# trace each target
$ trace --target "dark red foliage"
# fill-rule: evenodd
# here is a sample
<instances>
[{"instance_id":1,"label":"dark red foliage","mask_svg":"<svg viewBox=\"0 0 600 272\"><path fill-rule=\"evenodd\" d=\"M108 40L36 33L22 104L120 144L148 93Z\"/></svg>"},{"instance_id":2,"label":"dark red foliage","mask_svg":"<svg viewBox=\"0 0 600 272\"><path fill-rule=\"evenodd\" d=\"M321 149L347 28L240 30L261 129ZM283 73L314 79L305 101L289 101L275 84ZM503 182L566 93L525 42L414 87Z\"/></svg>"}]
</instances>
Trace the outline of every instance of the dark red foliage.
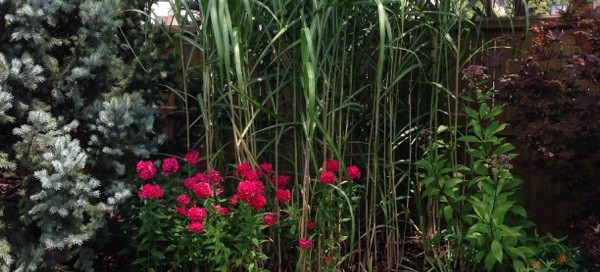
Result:
<instances>
[{"instance_id":1,"label":"dark red foliage","mask_svg":"<svg viewBox=\"0 0 600 272\"><path fill-rule=\"evenodd\" d=\"M520 148L528 150L532 157L526 161L527 171L541 173L557 181L563 182L569 186L573 198L589 200L600 197L600 110L600 44L600 10L583 9L565 20L568 27L559 27L554 23L544 23L531 27L528 51L521 60L519 70L501 79L503 86L497 97L503 101L517 114L509 120L517 135L516 141Z\"/></svg>"}]
</instances>

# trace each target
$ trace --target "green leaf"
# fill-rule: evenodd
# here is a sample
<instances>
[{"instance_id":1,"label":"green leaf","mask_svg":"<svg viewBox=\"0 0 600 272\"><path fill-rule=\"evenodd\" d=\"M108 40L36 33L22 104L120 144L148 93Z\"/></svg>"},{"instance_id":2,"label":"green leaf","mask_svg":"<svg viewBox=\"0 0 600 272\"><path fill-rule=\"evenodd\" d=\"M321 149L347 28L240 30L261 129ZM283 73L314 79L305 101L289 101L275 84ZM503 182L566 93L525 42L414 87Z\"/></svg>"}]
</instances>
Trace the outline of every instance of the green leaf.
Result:
<instances>
[{"instance_id":1,"label":"green leaf","mask_svg":"<svg viewBox=\"0 0 600 272\"><path fill-rule=\"evenodd\" d=\"M484 155L483 151L482 151L478 149L467 149L467 153L473 157L479 159L485 159L485 155Z\"/></svg>"},{"instance_id":2,"label":"green leaf","mask_svg":"<svg viewBox=\"0 0 600 272\"><path fill-rule=\"evenodd\" d=\"M486 103L482 103L480 106L479 111L479 115L482 116L486 116L488 112L489 108L487 104Z\"/></svg>"},{"instance_id":3,"label":"green leaf","mask_svg":"<svg viewBox=\"0 0 600 272\"><path fill-rule=\"evenodd\" d=\"M451 178L453 179L446 180L444 183L444 187L447 188L454 188L463 181L462 179L458 178Z\"/></svg>"},{"instance_id":4,"label":"green leaf","mask_svg":"<svg viewBox=\"0 0 600 272\"><path fill-rule=\"evenodd\" d=\"M479 117L477 112L473 109L469 107L465 107L465 111L470 118L474 119L478 119Z\"/></svg>"},{"instance_id":5,"label":"green leaf","mask_svg":"<svg viewBox=\"0 0 600 272\"><path fill-rule=\"evenodd\" d=\"M450 221L451 217L452 219L452 214L454 210L452 206L448 205L443 207L443 213L446 220L446 221Z\"/></svg>"},{"instance_id":6,"label":"green leaf","mask_svg":"<svg viewBox=\"0 0 600 272\"><path fill-rule=\"evenodd\" d=\"M484 258L485 254L485 252L484 251L481 251L477 252L475 256L475 260L478 262L482 260Z\"/></svg>"},{"instance_id":7,"label":"green leaf","mask_svg":"<svg viewBox=\"0 0 600 272\"><path fill-rule=\"evenodd\" d=\"M512 212L516 214L521 215L523 217L527 217L527 213L525 209L521 206L520 205L516 205L512 207L511 212Z\"/></svg>"},{"instance_id":8,"label":"green leaf","mask_svg":"<svg viewBox=\"0 0 600 272\"><path fill-rule=\"evenodd\" d=\"M437 188L428 188L430 189L426 189L422 195L422 197L433 196L438 196L440 192L441 191Z\"/></svg>"},{"instance_id":9,"label":"green leaf","mask_svg":"<svg viewBox=\"0 0 600 272\"><path fill-rule=\"evenodd\" d=\"M519 232L520 227L510 227L506 225L502 224L498 225L497 227L500 229L505 232L509 235L517 237L517 236L521 236L521 234Z\"/></svg>"},{"instance_id":10,"label":"green leaf","mask_svg":"<svg viewBox=\"0 0 600 272\"><path fill-rule=\"evenodd\" d=\"M535 251L529 247L523 246L518 247L516 248L525 255L526 258L530 258L534 256L535 255Z\"/></svg>"},{"instance_id":11,"label":"green leaf","mask_svg":"<svg viewBox=\"0 0 600 272\"><path fill-rule=\"evenodd\" d=\"M461 96L462 99L466 101L474 103L475 101L474 99L467 95L465 95ZM467 106L466 108L465 106L465 109L470 108L468 109L473 109Z\"/></svg>"},{"instance_id":12,"label":"green leaf","mask_svg":"<svg viewBox=\"0 0 600 272\"><path fill-rule=\"evenodd\" d=\"M523 262L519 260L513 260L513 265L514 271L523 271L525 268L525 266Z\"/></svg>"},{"instance_id":13,"label":"green leaf","mask_svg":"<svg viewBox=\"0 0 600 272\"><path fill-rule=\"evenodd\" d=\"M504 143L496 149L494 153L499 155L504 154L511 151L515 149L514 145L513 145L510 143Z\"/></svg>"},{"instance_id":14,"label":"green leaf","mask_svg":"<svg viewBox=\"0 0 600 272\"><path fill-rule=\"evenodd\" d=\"M465 135L458 138L459 141L470 142L481 142L481 140L475 136L471 135Z\"/></svg>"},{"instance_id":15,"label":"green leaf","mask_svg":"<svg viewBox=\"0 0 600 272\"><path fill-rule=\"evenodd\" d=\"M506 128L507 124L506 123L502 123L500 124L496 127L492 133L493 134L495 134L502 131Z\"/></svg>"},{"instance_id":16,"label":"green leaf","mask_svg":"<svg viewBox=\"0 0 600 272\"><path fill-rule=\"evenodd\" d=\"M501 243L496 240L493 240L491 244L491 252L496 260L498 260L498 262L502 263L503 256L503 252Z\"/></svg>"},{"instance_id":17,"label":"green leaf","mask_svg":"<svg viewBox=\"0 0 600 272\"><path fill-rule=\"evenodd\" d=\"M481 175L487 175L488 173L488 172L483 160L477 160L473 162L473 170L476 174Z\"/></svg>"},{"instance_id":18,"label":"green leaf","mask_svg":"<svg viewBox=\"0 0 600 272\"><path fill-rule=\"evenodd\" d=\"M486 257L484 262L486 270L488 271L492 271L495 264L497 260L496 259L493 255L492 252L489 252Z\"/></svg>"},{"instance_id":19,"label":"green leaf","mask_svg":"<svg viewBox=\"0 0 600 272\"><path fill-rule=\"evenodd\" d=\"M514 202L510 201L506 201L508 202L504 202L497 205L495 210L494 211L493 216L500 224L504 222L503 221L507 212L514 204Z\"/></svg>"},{"instance_id":20,"label":"green leaf","mask_svg":"<svg viewBox=\"0 0 600 272\"><path fill-rule=\"evenodd\" d=\"M143 257L142 258L138 258L131 263L133 265L135 265L147 262L147 258Z\"/></svg>"},{"instance_id":21,"label":"green leaf","mask_svg":"<svg viewBox=\"0 0 600 272\"><path fill-rule=\"evenodd\" d=\"M502 106L497 105L492 108L484 118L490 119L495 117L502 113L504 111Z\"/></svg>"},{"instance_id":22,"label":"green leaf","mask_svg":"<svg viewBox=\"0 0 600 272\"><path fill-rule=\"evenodd\" d=\"M160 260L166 259L165 255L161 252L155 249L152 249L151 252L151 254L155 259Z\"/></svg>"},{"instance_id":23,"label":"green leaf","mask_svg":"<svg viewBox=\"0 0 600 272\"><path fill-rule=\"evenodd\" d=\"M444 125L439 125L441 126L438 126L436 133L440 134L439 133L449 130L448 129L448 127Z\"/></svg>"},{"instance_id":24,"label":"green leaf","mask_svg":"<svg viewBox=\"0 0 600 272\"><path fill-rule=\"evenodd\" d=\"M477 200L473 200L469 201L473 204L473 207L475 211L479 218L484 219L484 215L488 214L486 212L487 208L486 204Z\"/></svg>"},{"instance_id":25,"label":"green leaf","mask_svg":"<svg viewBox=\"0 0 600 272\"><path fill-rule=\"evenodd\" d=\"M482 130L481 126L478 122L474 120L470 120L469 124L472 126L472 130L474 134L478 137L480 138L478 139L483 139Z\"/></svg>"},{"instance_id":26,"label":"green leaf","mask_svg":"<svg viewBox=\"0 0 600 272\"><path fill-rule=\"evenodd\" d=\"M521 251L516 248L512 247L508 247L507 250L508 254L514 259L518 259L515 257L518 257L522 259L526 259L526 257Z\"/></svg>"}]
</instances>

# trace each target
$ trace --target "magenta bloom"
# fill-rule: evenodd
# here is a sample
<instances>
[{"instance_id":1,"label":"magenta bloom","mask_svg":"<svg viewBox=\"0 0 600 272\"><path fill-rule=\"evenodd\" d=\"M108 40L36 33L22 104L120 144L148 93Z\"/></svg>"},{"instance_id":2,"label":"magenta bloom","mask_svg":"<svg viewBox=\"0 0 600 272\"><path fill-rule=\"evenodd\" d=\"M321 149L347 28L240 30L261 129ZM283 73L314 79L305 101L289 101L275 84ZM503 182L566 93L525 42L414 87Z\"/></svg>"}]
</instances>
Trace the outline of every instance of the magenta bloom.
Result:
<instances>
[{"instance_id":1,"label":"magenta bloom","mask_svg":"<svg viewBox=\"0 0 600 272\"><path fill-rule=\"evenodd\" d=\"M272 226L276 224L278 219L276 214L268 213L269 214L265 214L264 217L263 224L268 226Z\"/></svg>"},{"instance_id":2,"label":"magenta bloom","mask_svg":"<svg viewBox=\"0 0 600 272\"><path fill-rule=\"evenodd\" d=\"M353 165L352 165L347 168L347 169L349 176L352 180L356 180L360 179L362 175L361 172L357 166Z\"/></svg>"},{"instance_id":3,"label":"magenta bloom","mask_svg":"<svg viewBox=\"0 0 600 272\"><path fill-rule=\"evenodd\" d=\"M230 212L230 210L226 207L224 207L220 205L216 205L212 208L219 213L224 215L228 215Z\"/></svg>"},{"instance_id":4,"label":"magenta bloom","mask_svg":"<svg viewBox=\"0 0 600 272\"><path fill-rule=\"evenodd\" d=\"M242 177L247 173L249 172L253 172L254 171L250 163L245 161L239 164L236 171L236 175Z\"/></svg>"},{"instance_id":5,"label":"magenta bloom","mask_svg":"<svg viewBox=\"0 0 600 272\"><path fill-rule=\"evenodd\" d=\"M195 222L190 223L189 228L190 231L194 231L192 232L198 233L202 232L204 228L202 223L198 221L193 221Z\"/></svg>"},{"instance_id":6,"label":"magenta bloom","mask_svg":"<svg viewBox=\"0 0 600 272\"><path fill-rule=\"evenodd\" d=\"M176 202L177 201L179 206L184 206L190 203L190 197L186 194L182 194L176 198Z\"/></svg>"},{"instance_id":7,"label":"magenta bloom","mask_svg":"<svg viewBox=\"0 0 600 272\"><path fill-rule=\"evenodd\" d=\"M186 179L185 178L184 184L188 189L193 190L193 187L197 184L201 182L207 182L208 180L206 176L202 173L199 172L193 176Z\"/></svg>"},{"instance_id":8,"label":"magenta bloom","mask_svg":"<svg viewBox=\"0 0 600 272\"><path fill-rule=\"evenodd\" d=\"M325 166L326 171L328 171L336 173L339 171L341 164L338 160L332 159L326 161Z\"/></svg>"},{"instance_id":9,"label":"magenta bloom","mask_svg":"<svg viewBox=\"0 0 600 272\"><path fill-rule=\"evenodd\" d=\"M287 175L280 175L276 177L275 177L272 182L274 186L278 187L279 188L284 188L288 185L291 180L291 177Z\"/></svg>"},{"instance_id":10,"label":"magenta bloom","mask_svg":"<svg viewBox=\"0 0 600 272\"><path fill-rule=\"evenodd\" d=\"M264 185L262 182L258 181L252 181L244 180L239 183L237 195L242 200L247 201L259 195L264 195Z\"/></svg>"},{"instance_id":11,"label":"magenta bloom","mask_svg":"<svg viewBox=\"0 0 600 272\"><path fill-rule=\"evenodd\" d=\"M267 200L265 196L263 195L259 195L254 198L253 198L246 202L251 206L260 211L261 210L264 208L267 202Z\"/></svg>"},{"instance_id":12,"label":"magenta bloom","mask_svg":"<svg viewBox=\"0 0 600 272\"><path fill-rule=\"evenodd\" d=\"M239 183L237 194L239 199L247 203L258 210L261 210L265 206L267 201L264 195L264 184L259 181L253 181L245 180Z\"/></svg>"},{"instance_id":13,"label":"magenta bloom","mask_svg":"<svg viewBox=\"0 0 600 272\"><path fill-rule=\"evenodd\" d=\"M207 171L206 175L205 175L211 185L215 185L219 183L223 180L223 178L220 172L216 170L212 169Z\"/></svg>"},{"instance_id":14,"label":"magenta bloom","mask_svg":"<svg viewBox=\"0 0 600 272\"><path fill-rule=\"evenodd\" d=\"M163 173L165 176L169 176L170 173L177 173L175 172L179 171L179 164L176 158L172 157L164 160L162 166Z\"/></svg>"},{"instance_id":15,"label":"magenta bloom","mask_svg":"<svg viewBox=\"0 0 600 272\"><path fill-rule=\"evenodd\" d=\"M238 202L239 197L238 196L237 194L236 194L232 196L229 202L230 205L236 205Z\"/></svg>"},{"instance_id":16,"label":"magenta bloom","mask_svg":"<svg viewBox=\"0 0 600 272\"><path fill-rule=\"evenodd\" d=\"M214 193L212 188L209 183L205 182L200 182L196 184L195 184L193 188L194 193L200 198L208 198L212 197Z\"/></svg>"},{"instance_id":17,"label":"magenta bloom","mask_svg":"<svg viewBox=\"0 0 600 272\"><path fill-rule=\"evenodd\" d=\"M230 212L229 208L225 207L220 207L218 210L218 212L224 215L228 215Z\"/></svg>"},{"instance_id":18,"label":"magenta bloom","mask_svg":"<svg viewBox=\"0 0 600 272\"><path fill-rule=\"evenodd\" d=\"M182 215L187 217L188 215L188 209L183 206L178 206L177 208L177 212Z\"/></svg>"},{"instance_id":19,"label":"magenta bloom","mask_svg":"<svg viewBox=\"0 0 600 272\"><path fill-rule=\"evenodd\" d=\"M308 220L307 223L307 228L311 230L314 230L316 226L316 225L315 221L311 220Z\"/></svg>"},{"instance_id":20,"label":"magenta bloom","mask_svg":"<svg viewBox=\"0 0 600 272\"><path fill-rule=\"evenodd\" d=\"M271 164L267 162L263 162L260 166L262 170L263 171L268 174L272 173L273 172L273 168Z\"/></svg>"},{"instance_id":21,"label":"magenta bloom","mask_svg":"<svg viewBox=\"0 0 600 272\"><path fill-rule=\"evenodd\" d=\"M164 191L158 184L154 184L148 183L143 186L138 194L141 200L142 199L147 199L145 198L152 199L160 198L164 195Z\"/></svg>"},{"instance_id":22,"label":"magenta bloom","mask_svg":"<svg viewBox=\"0 0 600 272\"><path fill-rule=\"evenodd\" d=\"M250 171L243 174L242 177L247 180L253 180L258 181L260 178L260 173L257 171Z\"/></svg>"},{"instance_id":23,"label":"magenta bloom","mask_svg":"<svg viewBox=\"0 0 600 272\"><path fill-rule=\"evenodd\" d=\"M152 178L156 173L156 169L154 165L151 161L138 161L136 169L142 179L146 180Z\"/></svg>"},{"instance_id":24,"label":"magenta bloom","mask_svg":"<svg viewBox=\"0 0 600 272\"><path fill-rule=\"evenodd\" d=\"M337 182L337 178L335 173L330 171L324 171L320 176L321 182L328 184L336 184Z\"/></svg>"},{"instance_id":25,"label":"magenta bloom","mask_svg":"<svg viewBox=\"0 0 600 272\"><path fill-rule=\"evenodd\" d=\"M303 249L308 249L312 246L313 242L312 238L306 238L308 239L303 238L300 238L299 241L299 246Z\"/></svg>"},{"instance_id":26,"label":"magenta bloom","mask_svg":"<svg viewBox=\"0 0 600 272\"><path fill-rule=\"evenodd\" d=\"M276 191L276 198L277 198L279 202L284 204L290 202L292 197L291 192L289 189L282 189L278 188Z\"/></svg>"},{"instance_id":27,"label":"magenta bloom","mask_svg":"<svg viewBox=\"0 0 600 272\"><path fill-rule=\"evenodd\" d=\"M199 151L194 149L195 150L191 150L185 155L184 159L188 162L193 165L195 165L199 162L200 158L200 154Z\"/></svg>"},{"instance_id":28,"label":"magenta bloom","mask_svg":"<svg viewBox=\"0 0 600 272\"><path fill-rule=\"evenodd\" d=\"M187 215L192 221L197 221L202 222L208 216L207 212L205 208L193 207L188 210Z\"/></svg>"}]
</instances>

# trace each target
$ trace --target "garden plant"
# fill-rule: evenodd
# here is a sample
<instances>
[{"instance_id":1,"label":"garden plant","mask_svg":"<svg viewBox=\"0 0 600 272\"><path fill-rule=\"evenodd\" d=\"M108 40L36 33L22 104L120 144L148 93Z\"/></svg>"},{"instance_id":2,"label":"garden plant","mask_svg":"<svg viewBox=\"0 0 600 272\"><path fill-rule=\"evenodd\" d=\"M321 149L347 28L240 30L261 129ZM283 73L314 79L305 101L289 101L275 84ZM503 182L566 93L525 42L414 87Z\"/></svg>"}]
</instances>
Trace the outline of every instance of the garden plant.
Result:
<instances>
[{"instance_id":1,"label":"garden plant","mask_svg":"<svg viewBox=\"0 0 600 272\"><path fill-rule=\"evenodd\" d=\"M505 82L494 76L498 70L483 57L498 49L508 49L482 31L481 10L491 10L490 1L370 0L229 0L170 1L173 20L160 21L150 14L153 1L84 0L70 1L0 1L0 177L11 185L0 197L0 271L502 271L577 271L587 269L577 248L570 245L567 238L538 234L523 205L523 183L512 167L518 157L510 139L501 135L508 125L501 121L507 103L527 103L526 91L566 85L577 93L588 93L581 80L595 81L593 63L597 62L594 11L583 13L573 22L576 36L586 54L567 57L568 67L561 76L576 72L568 84L549 82L539 63L547 61L540 52L561 37L549 24L531 30L532 58ZM548 3L511 1L502 11L510 15L532 12ZM588 118L572 135L586 135L589 143L596 140L592 118L577 111L575 119ZM595 95L573 100L560 100L575 108L595 106ZM166 137L162 134L161 117L177 130ZM525 130L538 120L510 120ZM522 118L537 118L538 114L524 107ZM505 19L511 33L514 18ZM568 165L577 166L581 161L564 160ZM503 95L524 90L505 99ZM563 106L554 113L562 117ZM581 251L593 255L595 248Z\"/></svg>"}]
</instances>

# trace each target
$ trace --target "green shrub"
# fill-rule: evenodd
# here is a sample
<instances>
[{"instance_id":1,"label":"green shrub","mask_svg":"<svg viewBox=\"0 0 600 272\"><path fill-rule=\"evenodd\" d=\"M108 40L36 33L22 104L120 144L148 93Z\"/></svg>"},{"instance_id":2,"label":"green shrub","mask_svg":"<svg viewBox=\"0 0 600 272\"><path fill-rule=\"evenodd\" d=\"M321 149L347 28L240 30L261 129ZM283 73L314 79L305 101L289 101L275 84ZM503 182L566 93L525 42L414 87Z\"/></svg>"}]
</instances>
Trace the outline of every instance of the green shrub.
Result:
<instances>
[{"instance_id":1,"label":"green shrub","mask_svg":"<svg viewBox=\"0 0 600 272\"><path fill-rule=\"evenodd\" d=\"M0 1L0 131L5 132L0 135L0 175L15 175L21 180L20 184L18 209L5 211L3 220L9 222L0 231L8 240L1 246L10 245L14 267L5 262L0 262L2 269L23 271L53 270L74 266L81 270L91 271L99 231L105 228L107 216L116 211L116 206L131 194L129 190L121 181L134 156L147 156L153 152L162 138L155 133L155 111L152 104L157 101L161 67L159 60L161 51L148 22L144 16L131 10L147 6L147 1L89 0L72 1Z\"/></svg>"}]
</instances>

